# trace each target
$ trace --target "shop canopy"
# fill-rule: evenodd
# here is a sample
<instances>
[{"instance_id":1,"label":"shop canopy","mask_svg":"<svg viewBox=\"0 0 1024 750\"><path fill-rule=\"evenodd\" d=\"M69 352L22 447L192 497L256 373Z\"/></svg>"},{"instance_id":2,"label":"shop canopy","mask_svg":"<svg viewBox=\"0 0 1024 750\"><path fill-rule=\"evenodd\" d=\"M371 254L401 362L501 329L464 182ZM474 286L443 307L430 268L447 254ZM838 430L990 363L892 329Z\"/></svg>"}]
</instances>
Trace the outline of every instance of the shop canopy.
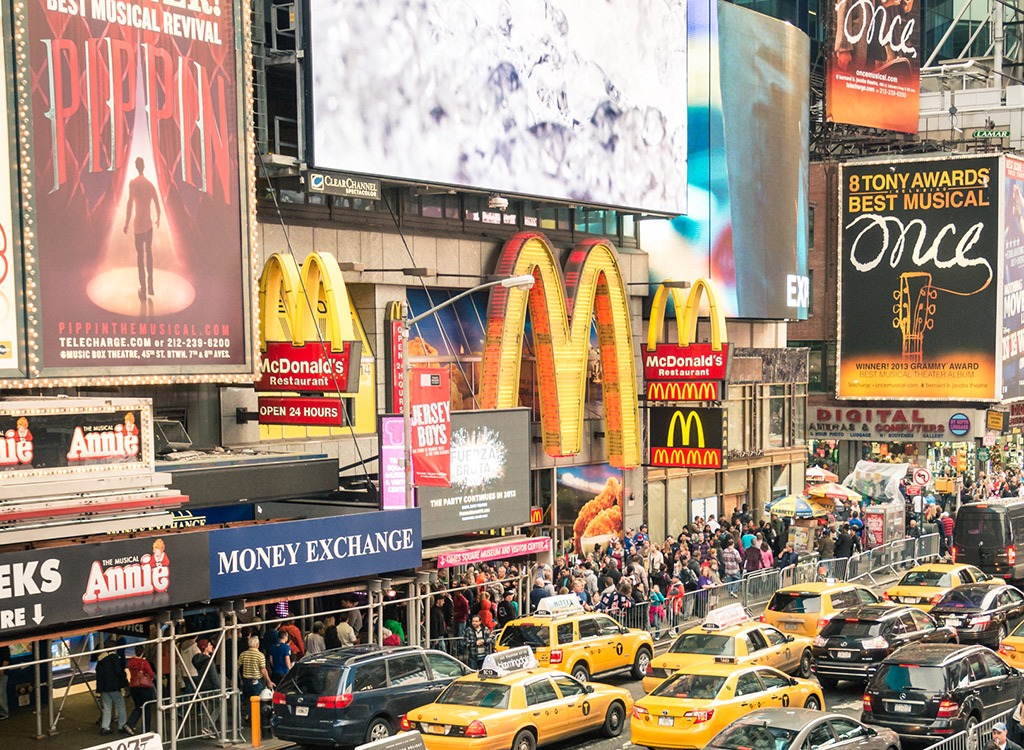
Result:
<instances>
[{"instance_id":1,"label":"shop canopy","mask_svg":"<svg viewBox=\"0 0 1024 750\"><path fill-rule=\"evenodd\" d=\"M838 499L844 501L860 502L862 497L859 493L852 489L832 482L828 482L813 486L809 489L808 494L812 499L817 498L826 498L832 500Z\"/></svg>"},{"instance_id":2,"label":"shop canopy","mask_svg":"<svg viewBox=\"0 0 1024 750\"><path fill-rule=\"evenodd\" d=\"M819 466L815 466L806 470L805 477L808 483L815 482L838 482L839 476Z\"/></svg>"},{"instance_id":3,"label":"shop canopy","mask_svg":"<svg viewBox=\"0 0 1024 750\"><path fill-rule=\"evenodd\" d=\"M781 498L768 505L767 509L772 513L781 517L800 518L817 518L826 516L830 509L820 505L805 495L793 494Z\"/></svg>"}]
</instances>

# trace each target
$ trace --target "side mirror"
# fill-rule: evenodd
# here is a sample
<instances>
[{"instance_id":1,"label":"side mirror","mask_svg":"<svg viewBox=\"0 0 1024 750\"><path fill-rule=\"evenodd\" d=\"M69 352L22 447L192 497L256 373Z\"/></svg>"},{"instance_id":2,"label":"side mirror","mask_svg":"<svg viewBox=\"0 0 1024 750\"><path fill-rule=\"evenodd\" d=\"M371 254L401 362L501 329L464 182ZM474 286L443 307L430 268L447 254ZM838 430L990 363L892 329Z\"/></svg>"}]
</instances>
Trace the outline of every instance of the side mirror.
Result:
<instances>
[{"instance_id":1,"label":"side mirror","mask_svg":"<svg viewBox=\"0 0 1024 750\"><path fill-rule=\"evenodd\" d=\"M622 634L626 634L630 633L628 628L624 626L620 626L620 633Z\"/></svg>"},{"instance_id":2,"label":"side mirror","mask_svg":"<svg viewBox=\"0 0 1024 750\"><path fill-rule=\"evenodd\" d=\"M593 685L589 684L588 683L585 687L586 693L591 694L595 692L595 689Z\"/></svg>"},{"instance_id":3,"label":"side mirror","mask_svg":"<svg viewBox=\"0 0 1024 750\"><path fill-rule=\"evenodd\" d=\"M795 637L792 635L787 635L786 637L786 641L790 643L791 643L795 641Z\"/></svg>"}]
</instances>

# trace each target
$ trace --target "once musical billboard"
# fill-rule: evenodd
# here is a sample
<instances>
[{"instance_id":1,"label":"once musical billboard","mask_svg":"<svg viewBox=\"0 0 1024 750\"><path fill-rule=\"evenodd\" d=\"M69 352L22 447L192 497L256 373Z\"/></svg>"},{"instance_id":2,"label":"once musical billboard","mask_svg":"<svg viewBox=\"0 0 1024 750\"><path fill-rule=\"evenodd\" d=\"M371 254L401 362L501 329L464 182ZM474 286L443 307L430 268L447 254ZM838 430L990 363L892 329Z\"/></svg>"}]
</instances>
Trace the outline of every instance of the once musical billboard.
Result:
<instances>
[{"instance_id":1,"label":"once musical billboard","mask_svg":"<svg viewBox=\"0 0 1024 750\"><path fill-rule=\"evenodd\" d=\"M17 56L26 60L19 103L30 114L20 121L26 210L25 257L28 320L31 376L64 378L173 375L182 379L218 376L222 380L239 380L252 373L254 360L248 208L251 186L244 160L243 104L249 97L239 48L238 3L55 3L44 0L19 0L15 5Z\"/></svg>"},{"instance_id":2,"label":"once musical billboard","mask_svg":"<svg viewBox=\"0 0 1024 750\"><path fill-rule=\"evenodd\" d=\"M314 163L319 167L417 182L436 183L672 214L686 209L686 0L518 0L476 0L467 4L442 0L393 0L377 3L352 0L319 0L308 5L312 53L312 110Z\"/></svg>"},{"instance_id":3,"label":"once musical billboard","mask_svg":"<svg viewBox=\"0 0 1024 750\"><path fill-rule=\"evenodd\" d=\"M1006 155L1004 161L1002 196L1005 230L1003 234L1002 320L1001 345L1002 373L1002 399L1015 399L1024 397L1024 160Z\"/></svg>"},{"instance_id":4,"label":"once musical billboard","mask_svg":"<svg viewBox=\"0 0 1024 750\"><path fill-rule=\"evenodd\" d=\"M840 398L990 401L998 399L997 317L1000 234L998 157L946 157L931 159L858 163L840 166L839 329L836 394Z\"/></svg>"},{"instance_id":5,"label":"once musical billboard","mask_svg":"<svg viewBox=\"0 0 1024 750\"><path fill-rule=\"evenodd\" d=\"M708 277L714 282L727 317L755 319L805 319L810 290L807 269L807 224L810 42L806 34L789 24L728 2L688 1L688 148L689 214L667 221L653 220L640 222L640 248L649 254L651 294L661 281Z\"/></svg>"},{"instance_id":6,"label":"once musical billboard","mask_svg":"<svg viewBox=\"0 0 1024 750\"><path fill-rule=\"evenodd\" d=\"M912 0L839 0L824 6L826 28L835 28L835 33L828 51L826 66L826 117L830 121L911 133L918 133L921 53L920 3Z\"/></svg>"}]
</instances>

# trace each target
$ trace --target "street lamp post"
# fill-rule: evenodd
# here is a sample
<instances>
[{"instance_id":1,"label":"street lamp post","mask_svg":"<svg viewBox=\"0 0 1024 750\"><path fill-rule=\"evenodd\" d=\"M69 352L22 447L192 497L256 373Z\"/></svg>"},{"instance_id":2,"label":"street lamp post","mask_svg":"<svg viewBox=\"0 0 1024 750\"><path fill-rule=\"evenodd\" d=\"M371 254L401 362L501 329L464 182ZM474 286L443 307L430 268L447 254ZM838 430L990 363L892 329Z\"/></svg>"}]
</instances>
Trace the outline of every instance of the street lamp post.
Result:
<instances>
[{"instance_id":1,"label":"street lamp post","mask_svg":"<svg viewBox=\"0 0 1024 750\"><path fill-rule=\"evenodd\" d=\"M534 276L529 274L508 277L488 282L466 290L414 317L409 318L409 308L407 299L402 304L402 325L401 329L402 347L403 416L404 442L405 504L407 509L414 507L413 498L413 481L412 460L409 373L410 368L408 346L410 330L412 326L429 316L473 293L496 286L526 290L533 288Z\"/></svg>"}]
</instances>

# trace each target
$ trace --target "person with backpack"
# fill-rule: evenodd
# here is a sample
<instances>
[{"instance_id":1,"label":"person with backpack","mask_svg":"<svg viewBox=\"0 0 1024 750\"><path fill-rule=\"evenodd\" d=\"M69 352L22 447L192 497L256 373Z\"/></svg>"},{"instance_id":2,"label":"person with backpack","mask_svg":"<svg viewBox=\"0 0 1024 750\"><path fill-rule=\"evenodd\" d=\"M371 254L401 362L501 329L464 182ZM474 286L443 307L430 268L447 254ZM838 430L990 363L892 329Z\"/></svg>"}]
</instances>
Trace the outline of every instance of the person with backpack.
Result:
<instances>
[{"instance_id":1,"label":"person with backpack","mask_svg":"<svg viewBox=\"0 0 1024 750\"><path fill-rule=\"evenodd\" d=\"M137 722L143 718L143 731L152 731L153 725L151 718L153 705L156 699L155 684L155 673L149 662L144 657L145 647L140 645L135 647L135 655L128 660L129 681L128 686L134 705L133 710L127 720L128 734L134 734Z\"/></svg>"},{"instance_id":2,"label":"person with backpack","mask_svg":"<svg viewBox=\"0 0 1024 750\"><path fill-rule=\"evenodd\" d=\"M128 686L124 665L117 651L111 650L99 658L96 667L96 689L100 694L102 706L102 713L100 735L114 734L111 727L112 713L116 708L119 730L125 734L130 734L124 697L122 690ZM106 648L115 649L118 645L116 638L111 637L106 640Z\"/></svg>"}]
</instances>

